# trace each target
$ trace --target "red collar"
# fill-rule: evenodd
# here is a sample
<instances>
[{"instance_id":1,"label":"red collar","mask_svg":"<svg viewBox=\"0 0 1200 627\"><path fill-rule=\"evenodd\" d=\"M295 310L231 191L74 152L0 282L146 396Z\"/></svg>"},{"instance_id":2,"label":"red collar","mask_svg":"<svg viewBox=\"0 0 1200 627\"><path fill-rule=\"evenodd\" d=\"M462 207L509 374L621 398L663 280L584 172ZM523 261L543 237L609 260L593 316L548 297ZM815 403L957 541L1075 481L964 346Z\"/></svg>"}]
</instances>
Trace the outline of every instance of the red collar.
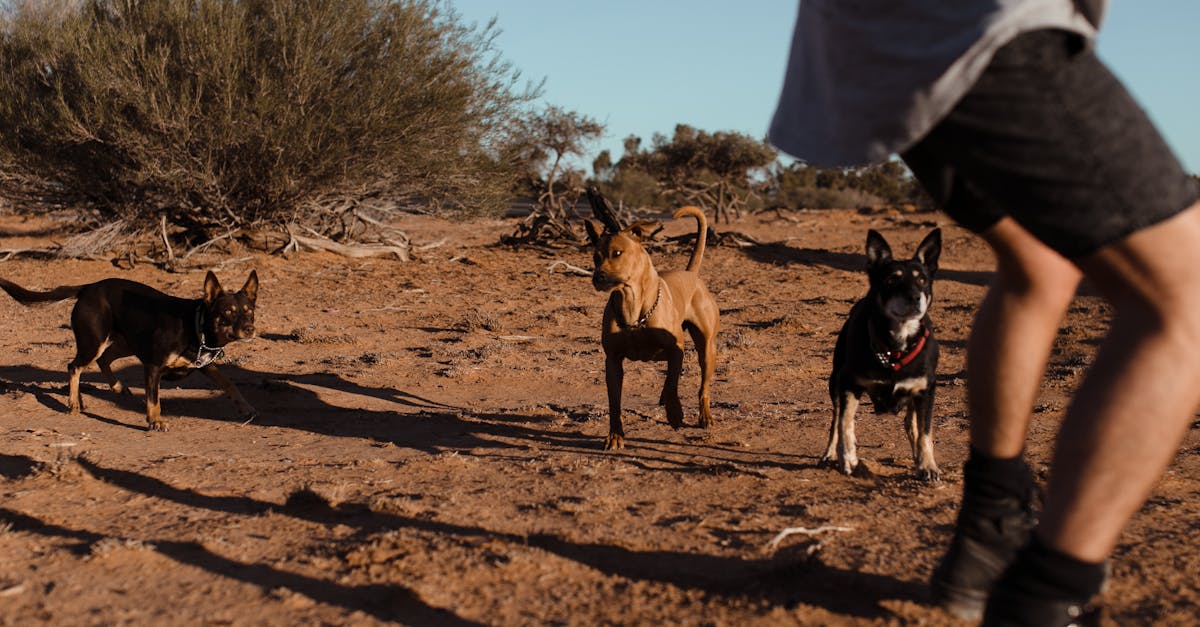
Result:
<instances>
[{"instance_id":1,"label":"red collar","mask_svg":"<svg viewBox=\"0 0 1200 627\"><path fill-rule=\"evenodd\" d=\"M898 371L916 359L926 346L927 340L930 335L930 331L927 327L923 327L922 331L916 342L909 351L892 351L877 341L875 354L881 364L889 368L893 371Z\"/></svg>"}]
</instances>

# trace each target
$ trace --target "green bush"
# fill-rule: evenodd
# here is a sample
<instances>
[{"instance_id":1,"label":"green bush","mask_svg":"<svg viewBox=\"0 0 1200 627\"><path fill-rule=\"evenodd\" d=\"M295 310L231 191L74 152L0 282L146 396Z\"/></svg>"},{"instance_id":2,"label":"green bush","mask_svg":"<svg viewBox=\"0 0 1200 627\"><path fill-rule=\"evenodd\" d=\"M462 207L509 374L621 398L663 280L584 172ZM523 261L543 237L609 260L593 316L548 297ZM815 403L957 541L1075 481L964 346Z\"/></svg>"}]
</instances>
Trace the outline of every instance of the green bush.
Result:
<instances>
[{"instance_id":1,"label":"green bush","mask_svg":"<svg viewBox=\"0 0 1200 627\"><path fill-rule=\"evenodd\" d=\"M174 224L201 231L312 219L317 201L330 195L382 193L398 202L417 201L438 208L480 213L504 208L514 178L507 133L536 90L518 88L518 75L494 52L492 25L479 29L464 26L441 3L428 0L63 0L56 2L7 2L0 23L0 54L5 80L0 82L0 163L10 164L5 181L15 176L47 198L89 205L102 216L146 225L165 215Z\"/></svg>"}]
</instances>

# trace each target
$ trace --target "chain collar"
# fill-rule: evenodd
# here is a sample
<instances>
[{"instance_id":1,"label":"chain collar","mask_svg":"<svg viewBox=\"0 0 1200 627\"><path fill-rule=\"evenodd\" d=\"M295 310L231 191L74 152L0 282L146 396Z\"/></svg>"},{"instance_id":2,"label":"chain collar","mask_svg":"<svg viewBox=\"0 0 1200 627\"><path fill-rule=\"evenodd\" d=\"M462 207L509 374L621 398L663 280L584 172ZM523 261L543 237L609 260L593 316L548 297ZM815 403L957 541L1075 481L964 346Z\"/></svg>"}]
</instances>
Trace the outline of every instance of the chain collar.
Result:
<instances>
[{"instance_id":1,"label":"chain collar","mask_svg":"<svg viewBox=\"0 0 1200 627\"><path fill-rule=\"evenodd\" d=\"M640 317L633 325L627 324L622 321L618 321L619 326L625 330L643 329L647 327L649 318L656 309L661 299L662 291L662 284L660 280L655 301L647 312Z\"/></svg>"},{"instance_id":2,"label":"chain collar","mask_svg":"<svg viewBox=\"0 0 1200 627\"><path fill-rule=\"evenodd\" d=\"M880 364L894 371L898 371L912 362L919 356L925 347L931 331L923 324L918 338L910 350L891 350L876 338L873 330L871 331L876 357Z\"/></svg>"},{"instance_id":3,"label":"chain collar","mask_svg":"<svg viewBox=\"0 0 1200 627\"><path fill-rule=\"evenodd\" d=\"M196 356L192 364L193 368L202 368L224 357L224 347L213 347L205 345L205 336L203 328L204 308L204 304L202 303L196 308L195 321L195 329L199 344Z\"/></svg>"}]
</instances>

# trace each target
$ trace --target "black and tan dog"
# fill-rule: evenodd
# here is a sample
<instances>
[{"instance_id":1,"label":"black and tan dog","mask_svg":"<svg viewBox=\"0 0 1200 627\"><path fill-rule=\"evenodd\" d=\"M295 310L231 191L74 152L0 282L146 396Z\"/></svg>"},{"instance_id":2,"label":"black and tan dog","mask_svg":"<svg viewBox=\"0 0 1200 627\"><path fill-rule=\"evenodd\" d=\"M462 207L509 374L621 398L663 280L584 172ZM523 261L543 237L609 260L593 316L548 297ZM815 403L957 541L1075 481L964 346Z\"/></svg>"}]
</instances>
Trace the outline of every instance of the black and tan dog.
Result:
<instances>
[{"instance_id":1,"label":"black and tan dog","mask_svg":"<svg viewBox=\"0 0 1200 627\"><path fill-rule=\"evenodd\" d=\"M828 445L821 462L834 465L847 474L852 474L858 466L854 422L861 395L865 392L871 398L876 414L905 412L905 427L912 450L917 477L927 481L939 481L940 471L934 459L932 436L932 414L934 402L938 348L928 311L932 298L932 286L941 249L941 229L935 229L924 238L911 260L896 260L884 238L874 230L869 231L866 244L869 290L866 296L854 305L837 339L829 385L833 414Z\"/></svg>"},{"instance_id":2,"label":"black and tan dog","mask_svg":"<svg viewBox=\"0 0 1200 627\"><path fill-rule=\"evenodd\" d=\"M187 299L170 296L143 284L123 279L105 279L91 284L59 287L43 292L31 291L0 278L0 287L22 304L53 302L74 298L78 299L71 313L71 324L76 340L76 356L69 364L69 412L78 414L83 408L79 385L81 372L95 361L117 394L128 391L111 371L112 361L135 355L145 367L147 420L150 430L165 431L168 423L160 415L159 392L161 380L181 377L193 370L199 370L215 382L233 401L243 418L253 418L255 413L230 380L220 373L213 362L223 354L223 347L233 341L252 337L258 282L256 272L252 271L242 288L236 293L225 292L211 270L205 277L202 299Z\"/></svg>"},{"instance_id":3,"label":"black and tan dog","mask_svg":"<svg viewBox=\"0 0 1200 627\"><path fill-rule=\"evenodd\" d=\"M621 419L621 401L625 359L637 361L667 361L667 378L658 402L665 407L668 421L675 429L683 425L683 411L678 392L684 352L685 331L690 334L698 354L701 376L698 425L702 427L711 425L710 386L715 368L715 340L719 324L719 309L698 273L706 243L707 224L703 211L691 206L678 209L674 217L692 216L697 222L697 240L686 270L658 273L642 243L653 232L656 222L639 222L623 229L612 228L616 223L610 220L602 233L592 221L585 222L587 233L593 247L595 268L592 281L597 290L611 292L603 317L601 342L606 355L606 377L610 420L605 449L619 449L624 447L624 434Z\"/></svg>"}]
</instances>

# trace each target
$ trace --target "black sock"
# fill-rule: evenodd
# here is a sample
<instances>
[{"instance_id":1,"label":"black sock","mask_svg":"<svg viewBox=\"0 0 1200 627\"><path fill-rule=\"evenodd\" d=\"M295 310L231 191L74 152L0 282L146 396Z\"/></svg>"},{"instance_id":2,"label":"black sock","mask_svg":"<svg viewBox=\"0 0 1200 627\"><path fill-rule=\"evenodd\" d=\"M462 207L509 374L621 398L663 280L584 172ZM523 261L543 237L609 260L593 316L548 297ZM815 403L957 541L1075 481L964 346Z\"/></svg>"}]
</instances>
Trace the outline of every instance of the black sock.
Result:
<instances>
[{"instance_id":1,"label":"black sock","mask_svg":"<svg viewBox=\"0 0 1200 627\"><path fill-rule=\"evenodd\" d=\"M1105 563L1084 562L1047 546L1034 534L1029 543L1018 552L1016 560L1005 573L998 585L1038 598L1086 601L1101 591L1106 575Z\"/></svg>"},{"instance_id":2,"label":"black sock","mask_svg":"<svg viewBox=\"0 0 1200 627\"><path fill-rule=\"evenodd\" d=\"M996 458L985 455L972 446L963 470L964 482L964 504L969 500L974 508L989 509L988 504L1003 504L1006 511L1015 497L1022 505L1027 505L1031 499L1034 483L1032 470L1024 459L1023 453L1011 458Z\"/></svg>"}]
</instances>

